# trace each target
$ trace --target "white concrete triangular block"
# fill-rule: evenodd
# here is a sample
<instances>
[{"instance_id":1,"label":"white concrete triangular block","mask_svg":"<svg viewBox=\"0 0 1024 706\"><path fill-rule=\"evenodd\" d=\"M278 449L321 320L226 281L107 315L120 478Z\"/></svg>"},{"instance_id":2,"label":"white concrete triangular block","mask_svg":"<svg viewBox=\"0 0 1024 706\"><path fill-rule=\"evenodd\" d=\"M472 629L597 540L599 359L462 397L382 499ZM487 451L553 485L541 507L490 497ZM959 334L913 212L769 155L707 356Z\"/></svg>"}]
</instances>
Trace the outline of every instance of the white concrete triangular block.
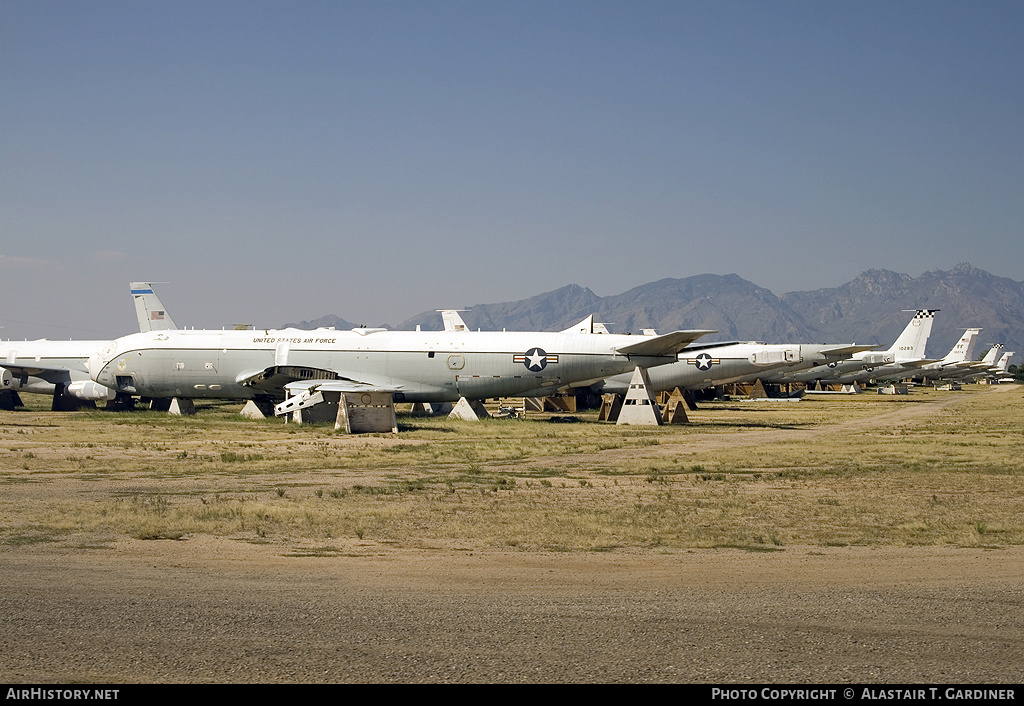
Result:
<instances>
[{"instance_id":1,"label":"white concrete triangular block","mask_svg":"<svg viewBox=\"0 0 1024 706\"><path fill-rule=\"evenodd\" d=\"M266 419L267 418L253 400L249 400L240 412L239 415L244 418L258 420Z\"/></svg>"},{"instance_id":2,"label":"white concrete triangular block","mask_svg":"<svg viewBox=\"0 0 1024 706\"><path fill-rule=\"evenodd\" d=\"M642 425L659 426L663 423L660 409L654 396L650 389L650 380L645 368L637 367L634 371L629 388L622 405L616 424L623 425Z\"/></svg>"},{"instance_id":3,"label":"white concrete triangular block","mask_svg":"<svg viewBox=\"0 0 1024 706\"><path fill-rule=\"evenodd\" d=\"M449 415L449 418L475 421L481 418L486 418L490 416L482 404L479 400L470 401L462 396Z\"/></svg>"},{"instance_id":4,"label":"white concrete triangular block","mask_svg":"<svg viewBox=\"0 0 1024 706\"><path fill-rule=\"evenodd\" d=\"M194 403L192 399L174 397L171 401L168 413L174 415L195 415L196 412Z\"/></svg>"}]
</instances>

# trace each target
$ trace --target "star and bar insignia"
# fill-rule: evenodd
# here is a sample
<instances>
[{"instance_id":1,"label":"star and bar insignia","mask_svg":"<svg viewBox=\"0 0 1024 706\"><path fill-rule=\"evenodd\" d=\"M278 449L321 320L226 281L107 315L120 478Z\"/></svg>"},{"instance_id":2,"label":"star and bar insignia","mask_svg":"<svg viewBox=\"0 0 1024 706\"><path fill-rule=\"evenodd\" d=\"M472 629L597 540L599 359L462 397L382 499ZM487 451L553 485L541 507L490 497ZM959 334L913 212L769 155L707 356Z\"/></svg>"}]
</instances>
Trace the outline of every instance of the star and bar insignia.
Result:
<instances>
[{"instance_id":1,"label":"star and bar insignia","mask_svg":"<svg viewBox=\"0 0 1024 706\"><path fill-rule=\"evenodd\" d=\"M541 348L535 347L528 350L525 355L514 355L513 360L516 363L523 363L530 372L540 372L550 363L558 363L558 355L548 354Z\"/></svg>"},{"instance_id":2,"label":"star and bar insignia","mask_svg":"<svg viewBox=\"0 0 1024 706\"><path fill-rule=\"evenodd\" d=\"M700 370L709 370L712 366L721 362L719 358L712 358L708 353L700 353L694 358L688 358L686 363L693 365Z\"/></svg>"}]
</instances>

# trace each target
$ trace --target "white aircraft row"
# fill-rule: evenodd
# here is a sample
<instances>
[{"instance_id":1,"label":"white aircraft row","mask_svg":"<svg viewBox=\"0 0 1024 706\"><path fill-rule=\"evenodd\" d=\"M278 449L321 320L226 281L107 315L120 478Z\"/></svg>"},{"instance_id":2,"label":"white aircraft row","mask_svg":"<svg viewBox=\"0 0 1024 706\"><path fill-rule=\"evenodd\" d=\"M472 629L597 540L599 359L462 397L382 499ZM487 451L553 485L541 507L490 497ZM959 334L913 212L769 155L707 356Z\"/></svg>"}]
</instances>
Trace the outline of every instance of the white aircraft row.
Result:
<instances>
[{"instance_id":1,"label":"white aircraft row","mask_svg":"<svg viewBox=\"0 0 1024 706\"><path fill-rule=\"evenodd\" d=\"M980 363L969 362L979 329L969 329L950 355L936 362L923 357L935 310L919 310L890 350L877 352L874 346L738 342L694 344L707 330L677 331L660 336L649 330L641 336L614 334L591 317L562 332L471 332L454 309L441 312L446 330L435 332L359 328L351 330L178 330L148 283L131 283L141 332L109 341L52 341L0 342L0 372L4 390L54 395L54 409L65 409L70 402L128 399L132 397L198 399L207 398L254 399L266 410L276 403L278 414L306 404L303 400L282 404L282 400L299 396L311 401L318 393L386 392L399 402L450 402L512 396L538 396L578 387L590 387L600 392L626 392L636 367L647 369L653 391L704 388L729 382L761 380L772 382L861 379L916 374L944 376L957 372L983 374Z\"/></svg>"},{"instance_id":2,"label":"white aircraft row","mask_svg":"<svg viewBox=\"0 0 1024 706\"><path fill-rule=\"evenodd\" d=\"M564 385L676 362L676 353L711 331L695 330L648 336L613 335L583 336L572 330L558 333L546 332L393 331L360 327L352 330L177 330L153 293L152 288L133 285L141 332L109 341L45 341L1 343L3 385L8 394L28 392L54 395L54 409L64 409L67 399L93 401L132 397L197 399L204 398L250 399L269 404L314 387L319 392L387 392L397 401L447 402L516 395L538 390L553 391Z\"/></svg>"},{"instance_id":3,"label":"white aircraft row","mask_svg":"<svg viewBox=\"0 0 1024 706\"><path fill-rule=\"evenodd\" d=\"M925 358L925 347L930 334L936 310L917 310L905 329L892 346L884 351L873 351L854 354L849 360L796 373L784 372L766 376L765 382L806 382L819 381L824 383L847 384L866 382L870 380L888 381L912 378L924 381L947 380L961 380L1000 373L1005 374L1012 352L997 362L996 357L1003 348L1002 344L996 344L980 362L973 359L981 328L968 328L947 355L940 359Z\"/></svg>"},{"instance_id":4,"label":"white aircraft row","mask_svg":"<svg viewBox=\"0 0 1024 706\"><path fill-rule=\"evenodd\" d=\"M925 358L925 349L937 310L917 309L907 326L891 347L877 352L878 347L837 344L768 344L752 342L734 342L689 348L680 353L678 362L648 371L653 391L696 390L736 382L793 383L818 381L837 384L918 377L926 380L949 379L969 376L998 375L1004 379L1012 352L999 361L1001 368L994 368L994 357L1003 345L998 343L982 361L973 361L972 357L980 328L969 328L949 353L941 359ZM625 374L611 377L590 386L595 392L624 394L629 388L632 376ZM605 325L591 323L591 333L607 333ZM454 314L453 324L467 330L458 315ZM581 332L588 332L586 320L575 328Z\"/></svg>"},{"instance_id":5,"label":"white aircraft row","mask_svg":"<svg viewBox=\"0 0 1024 706\"><path fill-rule=\"evenodd\" d=\"M87 363L89 357L111 341L89 340L54 341L41 339L32 341L0 341L0 404L5 407L13 407L18 392L52 395L54 411L74 409L81 405L117 399L117 392L90 379ZM176 325L166 311L149 283L134 282L130 284L140 331L161 331L176 330Z\"/></svg>"},{"instance_id":6,"label":"white aircraft row","mask_svg":"<svg viewBox=\"0 0 1024 706\"><path fill-rule=\"evenodd\" d=\"M671 391L677 388L684 390L698 390L729 383L756 379L778 369L797 370L842 361L859 352L870 350L876 347L841 344L768 344L756 342L725 342L691 345L681 351L674 363L649 370L650 388L653 392ZM581 381L569 384L569 388L589 387L596 393L626 394L633 378L631 372L608 377L598 381ZM606 324L594 322L592 315L565 331L583 334L609 334ZM441 311L446 330L464 331L469 330L456 311ZM644 335L656 335L652 329L644 329Z\"/></svg>"}]
</instances>

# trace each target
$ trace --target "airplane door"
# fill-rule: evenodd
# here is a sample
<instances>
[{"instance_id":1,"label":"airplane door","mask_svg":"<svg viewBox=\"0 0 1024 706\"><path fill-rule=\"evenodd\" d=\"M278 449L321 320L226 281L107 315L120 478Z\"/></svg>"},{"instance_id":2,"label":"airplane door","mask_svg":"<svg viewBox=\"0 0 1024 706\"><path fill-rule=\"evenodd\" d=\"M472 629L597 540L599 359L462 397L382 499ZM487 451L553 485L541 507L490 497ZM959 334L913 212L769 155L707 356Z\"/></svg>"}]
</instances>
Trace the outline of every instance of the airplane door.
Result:
<instances>
[{"instance_id":1,"label":"airplane door","mask_svg":"<svg viewBox=\"0 0 1024 706\"><path fill-rule=\"evenodd\" d=\"M456 389L460 395L465 395L470 394L470 390L472 377L461 373L465 368L466 364L465 356L460 353L453 353L447 356L446 364L448 368L454 375Z\"/></svg>"},{"instance_id":2,"label":"airplane door","mask_svg":"<svg viewBox=\"0 0 1024 706\"><path fill-rule=\"evenodd\" d=\"M282 341L277 344L275 351L275 366L283 366L287 365L290 348L290 343L287 341Z\"/></svg>"}]
</instances>

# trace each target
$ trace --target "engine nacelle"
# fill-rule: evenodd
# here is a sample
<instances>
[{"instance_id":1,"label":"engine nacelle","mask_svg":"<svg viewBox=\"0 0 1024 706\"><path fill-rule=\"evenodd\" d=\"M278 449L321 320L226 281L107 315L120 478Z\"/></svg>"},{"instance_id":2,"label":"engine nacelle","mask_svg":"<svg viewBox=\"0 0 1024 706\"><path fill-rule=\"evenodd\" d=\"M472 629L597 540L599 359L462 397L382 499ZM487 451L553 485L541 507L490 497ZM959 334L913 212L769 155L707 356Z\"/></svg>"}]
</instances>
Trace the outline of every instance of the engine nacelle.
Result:
<instances>
[{"instance_id":1,"label":"engine nacelle","mask_svg":"<svg viewBox=\"0 0 1024 706\"><path fill-rule=\"evenodd\" d=\"M0 368L0 389L7 390L12 389L16 389L17 385L17 380L10 372L10 371L4 368Z\"/></svg>"},{"instance_id":2,"label":"engine nacelle","mask_svg":"<svg viewBox=\"0 0 1024 706\"><path fill-rule=\"evenodd\" d=\"M872 352L870 353L866 353L861 359L861 363L865 366L874 366L885 365L894 362L895 358L894 355L881 352Z\"/></svg>"},{"instance_id":3,"label":"engine nacelle","mask_svg":"<svg viewBox=\"0 0 1024 706\"><path fill-rule=\"evenodd\" d=\"M90 401L107 401L115 399L116 395L116 391L105 386L90 380L91 381L78 381L70 383L67 388L67 393L72 396L78 399Z\"/></svg>"},{"instance_id":4,"label":"engine nacelle","mask_svg":"<svg viewBox=\"0 0 1024 706\"><path fill-rule=\"evenodd\" d=\"M800 362L802 358L799 347L787 347L775 345L767 345L749 355L748 359L751 364L761 366L777 366L781 364Z\"/></svg>"}]
</instances>

